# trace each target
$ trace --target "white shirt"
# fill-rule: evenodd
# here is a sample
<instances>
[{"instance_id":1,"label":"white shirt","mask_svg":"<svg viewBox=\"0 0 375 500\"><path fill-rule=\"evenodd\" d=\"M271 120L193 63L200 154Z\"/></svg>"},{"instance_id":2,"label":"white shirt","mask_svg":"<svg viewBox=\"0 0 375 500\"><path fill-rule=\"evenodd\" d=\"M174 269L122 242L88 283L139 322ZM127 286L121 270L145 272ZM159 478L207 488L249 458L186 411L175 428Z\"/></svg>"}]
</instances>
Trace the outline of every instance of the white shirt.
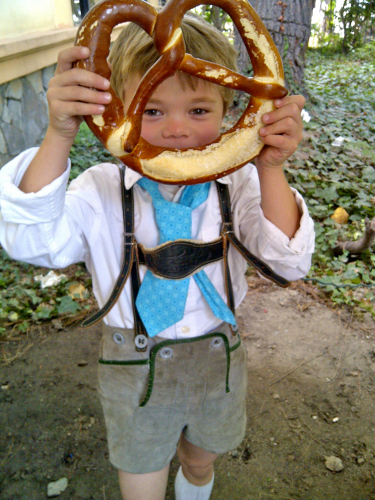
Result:
<instances>
[{"instance_id":1,"label":"white shirt","mask_svg":"<svg viewBox=\"0 0 375 500\"><path fill-rule=\"evenodd\" d=\"M123 253L123 224L119 167L113 164L106 163L95 166L87 170L71 183L67 191L70 164L62 175L36 193L23 193L17 187L37 150L33 148L24 152L0 170L0 243L12 258L49 268L63 268L83 260L92 276L93 290L100 308L104 305L110 294L120 271ZM277 273L290 280L300 279L309 271L314 246L314 229L305 204L300 195L294 190L296 200L302 215L299 229L291 240L281 231L264 217L260 204L260 189L256 168L250 164L219 181L228 184L232 206L234 230L237 236L250 251L270 265ZM191 278L184 316L182 320L160 333L163 338L188 338L209 332L221 323L213 314L195 282ZM151 197L136 184L141 175L127 168L125 175L125 185L127 189L134 185L135 235L138 242L151 249L158 244L158 234ZM220 236L221 217L216 186L212 182L207 200L192 211L192 240L211 241ZM103 321L112 326L133 328L133 319L130 286L128 281L120 298ZM232 246L228 254L236 307L242 302L247 290L245 274L246 262ZM223 264L222 261L205 266L205 272L221 296L226 301L223 273ZM177 201L183 188L172 189L168 186L160 185L161 193L170 201ZM147 268L141 266L141 280Z\"/></svg>"}]
</instances>

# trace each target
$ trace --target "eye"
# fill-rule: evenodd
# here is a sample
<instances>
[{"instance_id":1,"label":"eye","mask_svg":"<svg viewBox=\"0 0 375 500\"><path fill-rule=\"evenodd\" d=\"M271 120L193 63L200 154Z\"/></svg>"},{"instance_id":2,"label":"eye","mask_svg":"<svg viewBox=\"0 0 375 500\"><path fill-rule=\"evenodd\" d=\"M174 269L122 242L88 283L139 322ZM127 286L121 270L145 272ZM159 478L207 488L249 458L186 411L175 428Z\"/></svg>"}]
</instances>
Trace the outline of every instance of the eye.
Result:
<instances>
[{"instance_id":1,"label":"eye","mask_svg":"<svg viewBox=\"0 0 375 500\"><path fill-rule=\"evenodd\" d=\"M211 111L208 109L200 108L196 108L192 110L191 113L195 115L203 115L208 113Z\"/></svg>"},{"instance_id":2,"label":"eye","mask_svg":"<svg viewBox=\"0 0 375 500\"><path fill-rule=\"evenodd\" d=\"M153 117L161 115L161 111L153 108L149 108L151 109L147 109L144 111L144 115Z\"/></svg>"}]
</instances>

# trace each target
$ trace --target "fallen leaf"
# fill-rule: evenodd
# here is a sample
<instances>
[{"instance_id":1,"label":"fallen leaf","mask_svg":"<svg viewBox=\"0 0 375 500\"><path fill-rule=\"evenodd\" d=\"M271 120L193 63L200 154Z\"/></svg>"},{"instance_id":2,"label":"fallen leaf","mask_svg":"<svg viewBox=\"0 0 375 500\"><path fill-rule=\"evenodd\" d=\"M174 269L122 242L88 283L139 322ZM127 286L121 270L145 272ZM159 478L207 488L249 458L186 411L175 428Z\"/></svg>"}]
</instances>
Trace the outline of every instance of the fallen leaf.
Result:
<instances>
[{"instance_id":1,"label":"fallen leaf","mask_svg":"<svg viewBox=\"0 0 375 500\"><path fill-rule=\"evenodd\" d=\"M68 295L72 298L74 299L76 298L80 298L80 299L84 298L84 294L86 293L86 288L81 284L74 284L70 286L68 291L69 291Z\"/></svg>"},{"instance_id":2,"label":"fallen leaf","mask_svg":"<svg viewBox=\"0 0 375 500\"><path fill-rule=\"evenodd\" d=\"M341 207L338 207L335 211L333 215L331 217L335 222L339 224L343 224L347 223L348 219L349 219L349 215L345 209Z\"/></svg>"}]
</instances>

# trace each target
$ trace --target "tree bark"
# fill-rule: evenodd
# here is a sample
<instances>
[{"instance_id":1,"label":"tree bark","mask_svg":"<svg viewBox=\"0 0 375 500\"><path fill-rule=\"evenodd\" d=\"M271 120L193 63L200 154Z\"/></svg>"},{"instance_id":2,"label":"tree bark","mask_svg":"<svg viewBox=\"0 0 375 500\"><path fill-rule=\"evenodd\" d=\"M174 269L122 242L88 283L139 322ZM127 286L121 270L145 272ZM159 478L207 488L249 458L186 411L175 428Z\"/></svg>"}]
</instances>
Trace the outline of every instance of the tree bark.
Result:
<instances>
[{"instance_id":1,"label":"tree bark","mask_svg":"<svg viewBox=\"0 0 375 500\"><path fill-rule=\"evenodd\" d=\"M302 93L306 94L303 81L305 54L310 36L312 12L315 4L315 0L251 0L251 4L258 14L270 33L283 59L286 83L289 89L295 93ZM239 53L239 67L240 71L246 71L250 64L250 62L244 50L240 37L235 32L235 45Z\"/></svg>"}]
</instances>

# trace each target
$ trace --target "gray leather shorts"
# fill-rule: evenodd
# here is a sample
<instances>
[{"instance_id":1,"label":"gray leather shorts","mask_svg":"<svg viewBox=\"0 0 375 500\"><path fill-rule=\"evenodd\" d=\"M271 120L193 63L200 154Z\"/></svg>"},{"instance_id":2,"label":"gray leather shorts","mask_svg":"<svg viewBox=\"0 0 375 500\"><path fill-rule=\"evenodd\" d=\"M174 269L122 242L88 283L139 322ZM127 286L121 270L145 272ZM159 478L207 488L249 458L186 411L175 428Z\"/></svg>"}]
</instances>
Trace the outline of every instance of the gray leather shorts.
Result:
<instances>
[{"instance_id":1,"label":"gray leather shorts","mask_svg":"<svg viewBox=\"0 0 375 500\"><path fill-rule=\"evenodd\" d=\"M212 333L190 339L172 340L157 337L151 338L146 352L135 352L133 331L105 326L101 347L99 369L99 391L107 429L110 460L115 467L130 473L147 473L163 469L174 456L181 433L184 432L186 439L195 445L213 453L220 454L236 448L244 438L246 423L246 388L247 374L245 349L238 334L233 337L228 325L224 324Z\"/></svg>"}]
</instances>

